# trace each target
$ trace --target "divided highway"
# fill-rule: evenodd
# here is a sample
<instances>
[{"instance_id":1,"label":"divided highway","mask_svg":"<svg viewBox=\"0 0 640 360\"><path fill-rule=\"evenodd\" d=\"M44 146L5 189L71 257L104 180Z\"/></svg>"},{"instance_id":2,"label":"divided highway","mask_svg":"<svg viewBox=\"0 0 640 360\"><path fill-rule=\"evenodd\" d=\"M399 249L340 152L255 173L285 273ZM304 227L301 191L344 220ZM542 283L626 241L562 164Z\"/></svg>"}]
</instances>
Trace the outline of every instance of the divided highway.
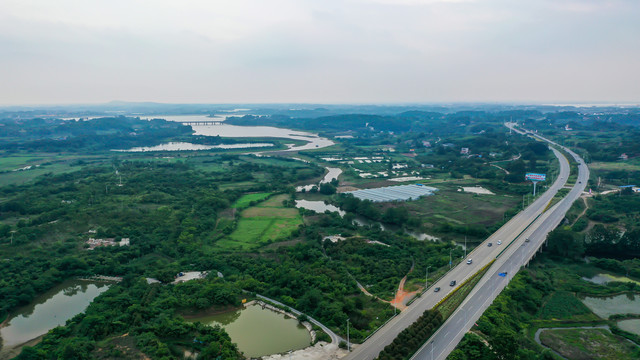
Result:
<instances>
[{"instance_id":1,"label":"divided highway","mask_svg":"<svg viewBox=\"0 0 640 360\"><path fill-rule=\"evenodd\" d=\"M496 273L507 271L510 277L533 256L550 231L558 225L573 202L582 192L588 178L588 170L578 156L567 149L563 148L580 163L579 181L565 198L550 209L544 212L552 199L565 184L570 174L570 167L567 159L559 151L552 149L559 160L560 170L555 182L533 203L513 218L466 256L474 261L469 265L463 261L430 287L420 298L381 328L344 359L364 360L375 359L382 350L403 330L413 323L424 311L432 308L453 289L448 283L453 280L460 284L492 260L502 253L457 311L451 316L434 336L413 356L417 359L444 359L453 350L464 334L482 314L491 302L508 282L509 278L499 277ZM443 290L437 293L432 291L433 287L439 287ZM500 239L503 245L496 245ZM531 242L524 242L528 237ZM514 129L518 133L524 133ZM538 136L542 140L548 140Z\"/></svg>"}]
</instances>

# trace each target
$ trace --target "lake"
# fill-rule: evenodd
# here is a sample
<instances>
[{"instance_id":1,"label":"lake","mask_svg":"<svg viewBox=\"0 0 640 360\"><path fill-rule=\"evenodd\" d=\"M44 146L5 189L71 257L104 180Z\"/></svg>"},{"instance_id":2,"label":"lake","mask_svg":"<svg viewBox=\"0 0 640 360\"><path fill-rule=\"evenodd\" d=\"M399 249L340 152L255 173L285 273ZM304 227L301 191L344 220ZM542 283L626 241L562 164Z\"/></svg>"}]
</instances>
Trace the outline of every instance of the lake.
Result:
<instances>
[{"instance_id":1,"label":"lake","mask_svg":"<svg viewBox=\"0 0 640 360\"><path fill-rule=\"evenodd\" d=\"M3 341L3 347L0 351L0 359L11 349L19 348L23 343L37 338L56 326L64 325L67 320L78 314L83 312L94 299L109 288L108 284L97 282L68 280L37 297L30 305L19 309L14 313L10 315L8 324L0 330L0 336Z\"/></svg>"},{"instance_id":2,"label":"lake","mask_svg":"<svg viewBox=\"0 0 640 360\"><path fill-rule=\"evenodd\" d=\"M330 140L311 133L267 126L241 126L222 124L220 125L191 125L196 135L230 137L237 138L242 137L265 138L285 138L305 141L308 143L300 146L294 146L284 151L295 151L316 149L330 146L336 144ZM169 121L182 122L215 121L225 121L227 117L234 116L244 116L239 114L230 113L213 117L209 117L205 115L149 115L141 116L141 118L155 118L164 119Z\"/></svg>"},{"instance_id":3,"label":"lake","mask_svg":"<svg viewBox=\"0 0 640 360\"><path fill-rule=\"evenodd\" d=\"M210 316L188 319L193 322L198 321L205 324L222 326L229 334L232 340L246 356L255 357L286 352L290 350L297 350L310 346L311 336L305 327L299 324L297 320L292 318L287 318L282 314L254 305L238 310Z\"/></svg>"}]
</instances>

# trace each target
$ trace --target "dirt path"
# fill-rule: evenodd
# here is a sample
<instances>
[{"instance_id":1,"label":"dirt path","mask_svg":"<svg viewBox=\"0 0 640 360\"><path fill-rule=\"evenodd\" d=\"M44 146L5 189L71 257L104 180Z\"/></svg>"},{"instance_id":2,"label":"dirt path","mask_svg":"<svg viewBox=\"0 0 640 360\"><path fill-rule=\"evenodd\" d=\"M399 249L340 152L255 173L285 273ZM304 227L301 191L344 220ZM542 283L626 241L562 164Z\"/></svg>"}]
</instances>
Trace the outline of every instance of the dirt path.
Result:
<instances>
[{"instance_id":1,"label":"dirt path","mask_svg":"<svg viewBox=\"0 0 640 360\"><path fill-rule=\"evenodd\" d=\"M575 225L575 224L581 217L585 215L585 214L589 208L588 202L586 197L585 196L581 196L581 200L582 199L585 206L585 209L579 214L571 225L571 226Z\"/></svg>"},{"instance_id":2,"label":"dirt path","mask_svg":"<svg viewBox=\"0 0 640 360\"><path fill-rule=\"evenodd\" d=\"M366 288L353 277L354 281L356 281L356 283L359 289L366 295L372 297L379 299L377 300L386 301L378 298L374 295L368 292ZM351 275L350 273L349 275Z\"/></svg>"},{"instance_id":3,"label":"dirt path","mask_svg":"<svg viewBox=\"0 0 640 360\"><path fill-rule=\"evenodd\" d=\"M504 171L507 175L511 173L507 170L503 168L498 165L494 164L490 164L488 165L493 166Z\"/></svg>"},{"instance_id":4,"label":"dirt path","mask_svg":"<svg viewBox=\"0 0 640 360\"><path fill-rule=\"evenodd\" d=\"M408 292L404 290L404 286L406 282L408 275L413 271L415 263L412 263L412 266L407 274L400 282L394 298L391 302L392 305L401 311L407 308L407 302L416 295L419 291Z\"/></svg>"},{"instance_id":5,"label":"dirt path","mask_svg":"<svg viewBox=\"0 0 640 360\"><path fill-rule=\"evenodd\" d=\"M609 325L601 325L599 326L594 326L572 327L566 327L544 328L540 328L535 332L534 340L541 346L552 351L555 354L561 358L568 360L568 359L557 352L553 349L541 343L540 338L540 332L547 330L556 330L579 329L605 329L610 331Z\"/></svg>"}]
</instances>

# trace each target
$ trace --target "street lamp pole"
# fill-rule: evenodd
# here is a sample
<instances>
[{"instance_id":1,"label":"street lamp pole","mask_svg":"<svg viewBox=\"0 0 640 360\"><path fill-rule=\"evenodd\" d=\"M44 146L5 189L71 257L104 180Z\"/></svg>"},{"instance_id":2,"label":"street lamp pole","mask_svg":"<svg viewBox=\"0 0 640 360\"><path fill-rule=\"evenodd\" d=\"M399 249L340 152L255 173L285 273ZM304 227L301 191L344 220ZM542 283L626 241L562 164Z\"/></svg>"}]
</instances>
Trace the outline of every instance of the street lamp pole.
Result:
<instances>
[{"instance_id":1,"label":"street lamp pole","mask_svg":"<svg viewBox=\"0 0 640 360\"><path fill-rule=\"evenodd\" d=\"M452 256L451 258L452 250L454 249L450 249L450 270L452 266Z\"/></svg>"},{"instance_id":2,"label":"street lamp pole","mask_svg":"<svg viewBox=\"0 0 640 360\"><path fill-rule=\"evenodd\" d=\"M465 254L464 258L468 257L467 256L467 236L465 236L465 247L464 245Z\"/></svg>"},{"instance_id":3,"label":"street lamp pole","mask_svg":"<svg viewBox=\"0 0 640 360\"><path fill-rule=\"evenodd\" d=\"M425 291L428 287L428 278L429 268L432 266L428 266L426 269L426 274L425 287Z\"/></svg>"},{"instance_id":4,"label":"street lamp pole","mask_svg":"<svg viewBox=\"0 0 640 360\"><path fill-rule=\"evenodd\" d=\"M433 360L433 342L434 342L432 339L431 344L431 360Z\"/></svg>"}]
</instances>

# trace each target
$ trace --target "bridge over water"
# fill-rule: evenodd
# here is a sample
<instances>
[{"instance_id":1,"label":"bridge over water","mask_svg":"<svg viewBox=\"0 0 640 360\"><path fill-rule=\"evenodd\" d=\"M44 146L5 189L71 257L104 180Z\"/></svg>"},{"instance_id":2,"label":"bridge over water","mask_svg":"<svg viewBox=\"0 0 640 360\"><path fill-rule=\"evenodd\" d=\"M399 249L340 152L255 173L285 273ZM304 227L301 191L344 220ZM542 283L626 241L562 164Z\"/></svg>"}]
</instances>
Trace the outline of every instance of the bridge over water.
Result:
<instances>
[{"instance_id":1,"label":"bridge over water","mask_svg":"<svg viewBox=\"0 0 640 360\"><path fill-rule=\"evenodd\" d=\"M225 121L213 120L210 121L206 120L202 120L200 121L180 121L179 123L183 124L184 125L198 125L202 126L211 125L223 125Z\"/></svg>"}]
</instances>

